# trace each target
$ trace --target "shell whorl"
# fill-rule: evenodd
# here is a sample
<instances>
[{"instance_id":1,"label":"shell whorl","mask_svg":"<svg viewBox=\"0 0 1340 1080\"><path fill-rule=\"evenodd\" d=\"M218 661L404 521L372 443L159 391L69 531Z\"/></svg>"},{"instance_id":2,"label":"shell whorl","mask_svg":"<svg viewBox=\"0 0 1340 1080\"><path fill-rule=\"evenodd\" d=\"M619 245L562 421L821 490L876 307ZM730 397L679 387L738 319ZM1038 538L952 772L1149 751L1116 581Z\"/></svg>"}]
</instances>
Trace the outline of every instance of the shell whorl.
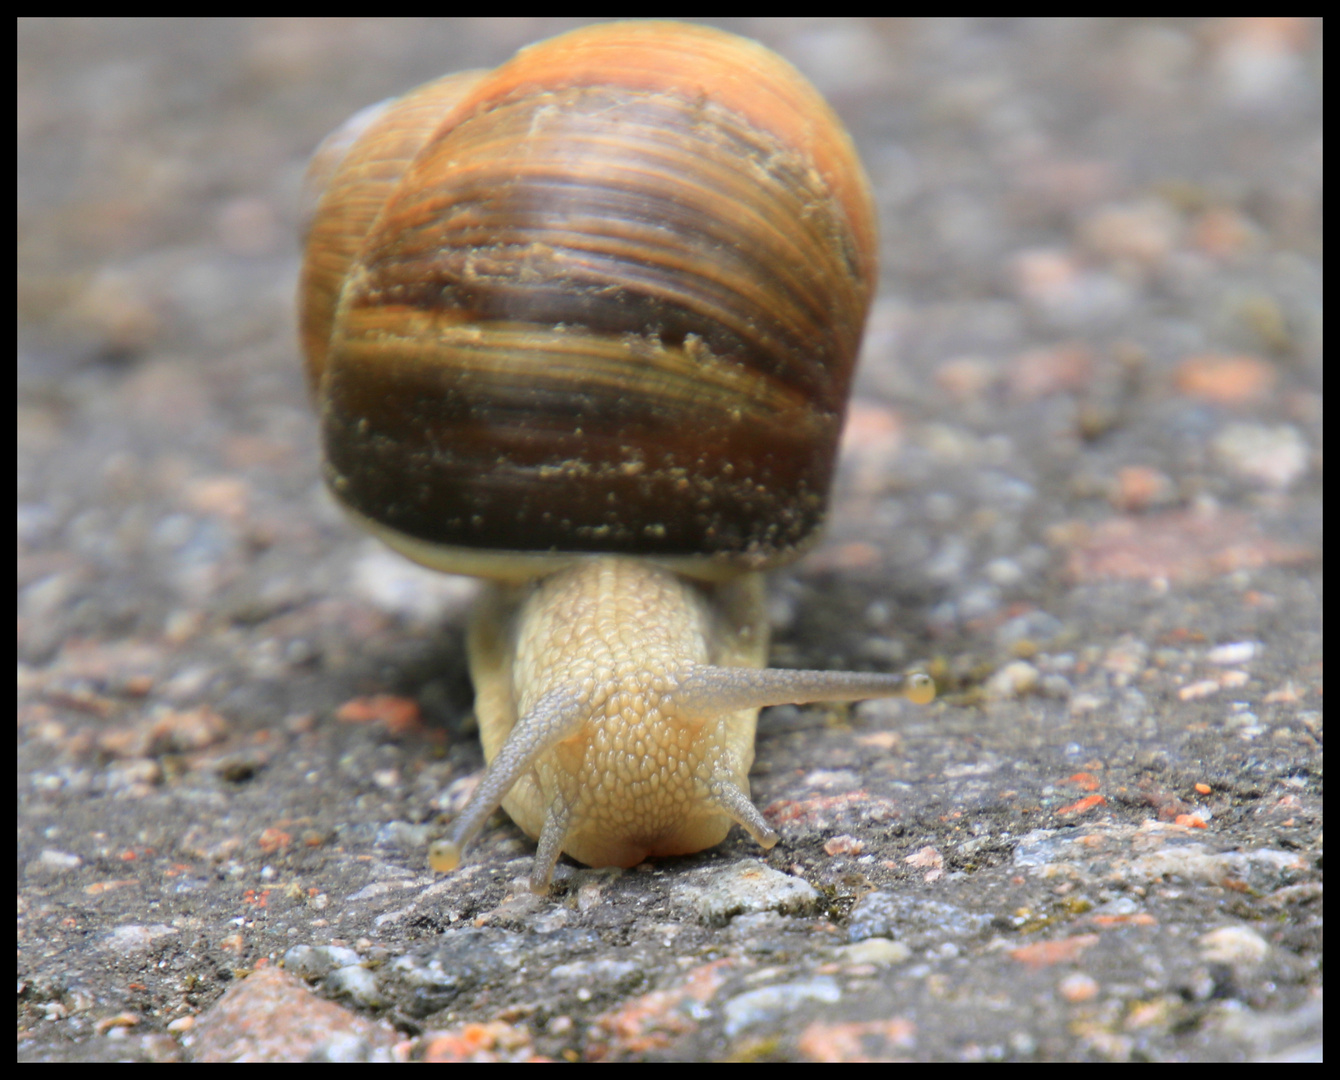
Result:
<instances>
[{"instance_id":1,"label":"shell whorl","mask_svg":"<svg viewBox=\"0 0 1340 1080\"><path fill-rule=\"evenodd\" d=\"M310 377L320 407L328 481L344 504L393 533L445 547L737 558L762 566L800 550L823 516L847 394L875 276L875 216L865 177L841 123L803 77L763 47L708 28L645 23L598 25L531 47L494 71L422 87L377 115L339 163L316 213L306 252L303 325Z\"/></svg>"}]
</instances>

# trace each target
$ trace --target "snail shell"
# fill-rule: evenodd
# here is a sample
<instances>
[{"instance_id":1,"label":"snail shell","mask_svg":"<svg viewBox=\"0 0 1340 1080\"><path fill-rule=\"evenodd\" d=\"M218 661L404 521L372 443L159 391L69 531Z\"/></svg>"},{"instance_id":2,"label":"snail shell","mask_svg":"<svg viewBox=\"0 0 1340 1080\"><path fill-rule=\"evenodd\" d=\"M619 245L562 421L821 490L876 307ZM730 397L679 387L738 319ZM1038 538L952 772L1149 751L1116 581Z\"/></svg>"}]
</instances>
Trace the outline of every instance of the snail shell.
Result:
<instances>
[{"instance_id":1,"label":"snail shell","mask_svg":"<svg viewBox=\"0 0 1340 1080\"><path fill-rule=\"evenodd\" d=\"M308 237L299 307L307 376L319 410L326 479L340 503L365 527L420 563L518 585L487 597L471 628L471 665L489 773L437 864L450 866L499 801L540 844L534 885L544 889L560 849L596 866L711 846L738 820L768 847L776 837L746 795L758 705L900 692L898 677L749 671L765 663L767 636L758 577L741 575L797 557L822 521L851 378L876 275L876 225L870 189L850 139L824 100L789 64L758 44L705 27L651 22L596 25L529 47L495 70L448 76L356 117L319 150L311 175L320 192Z\"/></svg>"},{"instance_id":2,"label":"snail shell","mask_svg":"<svg viewBox=\"0 0 1340 1080\"><path fill-rule=\"evenodd\" d=\"M495 71L441 79L412 93L374 120L336 171L311 233L303 319L310 382L318 391L328 480L344 504L383 527L429 545L494 550L546 550L745 559L758 566L793 556L822 519L852 372L875 277L875 227L871 196L851 142L827 105L789 65L761 46L707 28L652 23L596 26L531 47Z\"/></svg>"}]
</instances>

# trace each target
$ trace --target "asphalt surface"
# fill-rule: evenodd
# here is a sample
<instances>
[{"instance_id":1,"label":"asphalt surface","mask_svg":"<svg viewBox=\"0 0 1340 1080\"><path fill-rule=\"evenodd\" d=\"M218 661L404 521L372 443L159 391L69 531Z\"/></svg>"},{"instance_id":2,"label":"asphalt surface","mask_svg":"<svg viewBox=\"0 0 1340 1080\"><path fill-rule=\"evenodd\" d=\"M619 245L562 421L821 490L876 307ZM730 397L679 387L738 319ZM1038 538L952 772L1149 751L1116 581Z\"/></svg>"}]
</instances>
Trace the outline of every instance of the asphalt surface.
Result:
<instances>
[{"instance_id":1,"label":"asphalt surface","mask_svg":"<svg viewBox=\"0 0 1340 1080\"><path fill-rule=\"evenodd\" d=\"M432 875L425 858L481 764L461 639L474 585L417 571L354 532L319 486L316 429L300 374L293 310L302 175L310 149L349 112L451 69L491 65L572 23L555 20L20 21L18 29L18 1054L21 1060L1307 1060L1321 1057L1322 646L1321 22L1287 20L772 20L723 24L765 42L805 71L850 126L874 182L882 220L882 270L824 544L771 582L777 665L932 672L938 701L766 711L760 728L753 794L783 838L765 854L736 829L719 849L614 873L562 864L553 899L524 892L532 844L499 815L455 875Z\"/></svg>"}]
</instances>

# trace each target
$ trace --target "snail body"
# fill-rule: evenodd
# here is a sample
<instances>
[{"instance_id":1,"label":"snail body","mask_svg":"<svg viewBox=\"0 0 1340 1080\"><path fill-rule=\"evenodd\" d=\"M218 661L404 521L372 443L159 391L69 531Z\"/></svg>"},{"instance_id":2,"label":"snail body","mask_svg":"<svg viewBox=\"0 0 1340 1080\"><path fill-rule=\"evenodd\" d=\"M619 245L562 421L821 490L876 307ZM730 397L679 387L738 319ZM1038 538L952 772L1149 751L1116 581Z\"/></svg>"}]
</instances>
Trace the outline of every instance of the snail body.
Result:
<instances>
[{"instance_id":1,"label":"snail body","mask_svg":"<svg viewBox=\"0 0 1340 1080\"><path fill-rule=\"evenodd\" d=\"M487 770L447 841L433 847L433 866L450 869L499 804L539 843L531 887L545 892L561 851L588 865L633 865L649 855L683 854L718 844L736 821L766 848L777 836L748 798L757 710L763 705L901 694L928 700L929 680L886 675L769 670L761 571L794 560L814 538L825 508L853 368L875 280L875 217L867 181L843 126L804 78L763 46L705 27L660 23L594 25L528 48L496 70L448 76L357 117L319 149L311 175L318 194L305 255L299 313L309 383L319 411L326 482L344 509L368 530L419 563L493 581L473 616L467 645Z\"/></svg>"}]
</instances>

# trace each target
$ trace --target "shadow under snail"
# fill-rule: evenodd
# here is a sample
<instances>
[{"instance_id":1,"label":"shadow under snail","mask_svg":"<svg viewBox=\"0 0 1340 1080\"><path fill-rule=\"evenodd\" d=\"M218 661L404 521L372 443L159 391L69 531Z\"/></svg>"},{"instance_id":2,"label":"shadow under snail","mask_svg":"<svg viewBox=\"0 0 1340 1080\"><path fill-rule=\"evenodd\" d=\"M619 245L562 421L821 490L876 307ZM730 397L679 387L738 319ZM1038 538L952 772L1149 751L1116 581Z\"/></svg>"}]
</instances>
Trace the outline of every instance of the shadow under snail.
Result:
<instances>
[{"instance_id":1,"label":"shadow under snail","mask_svg":"<svg viewBox=\"0 0 1340 1080\"><path fill-rule=\"evenodd\" d=\"M778 837L748 795L760 706L898 695L929 702L934 692L928 677L766 669L768 631L761 571L793 561L813 540L824 513L848 391L876 276L876 220L867 179L842 123L799 72L760 44L702 26L649 22L594 25L526 48L497 69L450 75L360 113L323 143L308 175L315 199L301 276L300 319L307 378L319 412L325 479L341 506L367 530L418 563L492 581L471 619L467 648L487 769L448 837L430 850L433 869L450 870L499 804L538 845L530 886L545 893L561 851L590 866L627 865L716 846L736 821L765 849Z\"/></svg>"}]
</instances>

